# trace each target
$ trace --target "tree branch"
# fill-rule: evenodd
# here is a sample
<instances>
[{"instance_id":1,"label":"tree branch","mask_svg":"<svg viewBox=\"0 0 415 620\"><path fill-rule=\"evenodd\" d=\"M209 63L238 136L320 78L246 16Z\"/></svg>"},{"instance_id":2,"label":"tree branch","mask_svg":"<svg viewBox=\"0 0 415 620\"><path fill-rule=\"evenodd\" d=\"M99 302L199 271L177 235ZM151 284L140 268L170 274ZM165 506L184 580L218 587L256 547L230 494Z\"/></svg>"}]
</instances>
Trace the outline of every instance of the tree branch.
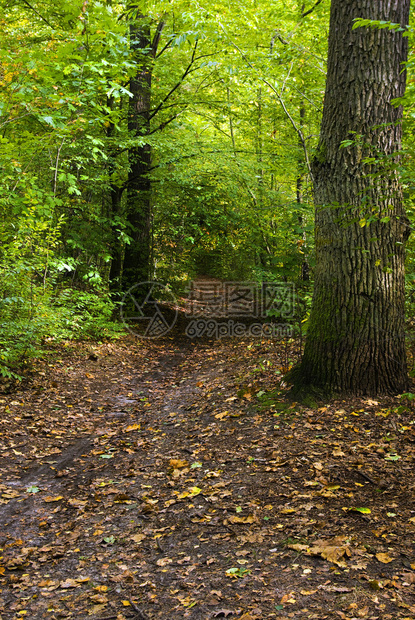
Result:
<instances>
[{"instance_id":1,"label":"tree branch","mask_svg":"<svg viewBox=\"0 0 415 620\"><path fill-rule=\"evenodd\" d=\"M162 32L163 29L165 25L164 16L163 14L163 16L158 24L156 28L156 31L154 35L153 40L151 44L151 53L154 59L155 57L156 59L156 55Z\"/></svg>"},{"instance_id":2,"label":"tree branch","mask_svg":"<svg viewBox=\"0 0 415 620\"><path fill-rule=\"evenodd\" d=\"M287 41L284 39L283 38L278 30L274 32L274 34L271 39L270 46L270 53L273 54L274 44L276 39L277 39L284 45L288 45L288 41Z\"/></svg>"},{"instance_id":3,"label":"tree branch","mask_svg":"<svg viewBox=\"0 0 415 620\"><path fill-rule=\"evenodd\" d=\"M33 12L37 14L40 19L44 21L50 28L54 29L54 28L51 23L38 12L27 0L22 0L25 5L30 8Z\"/></svg>"},{"instance_id":4,"label":"tree branch","mask_svg":"<svg viewBox=\"0 0 415 620\"><path fill-rule=\"evenodd\" d=\"M188 66L184 72L181 78L171 90L167 94L149 117L149 122L156 115L163 106L163 105L179 87L187 76L191 71L191 68L195 61L195 57L198 43L197 39L196 41L193 50L190 62Z\"/></svg>"},{"instance_id":5,"label":"tree branch","mask_svg":"<svg viewBox=\"0 0 415 620\"><path fill-rule=\"evenodd\" d=\"M312 181L314 177L312 171L306 143L304 135L301 129L296 124L294 120L288 110L283 100L281 95L273 85L267 80L259 75L259 79L269 87L275 94L286 115L297 134L302 145L304 153L305 159L306 164L309 175ZM232 45L239 51L242 57L249 66L255 71L257 71L252 63L248 59L242 50L231 40ZM222 29L226 32L222 25Z\"/></svg>"},{"instance_id":6,"label":"tree branch","mask_svg":"<svg viewBox=\"0 0 415 620\"><path fill-rule=\"evenodd\" d=\"M302 12L301 18L303 19L315 10L315 8L323 1L321 0L317 0L316 4L310 9L307 11L303 13Z\"/></svg>"}]
</instances>

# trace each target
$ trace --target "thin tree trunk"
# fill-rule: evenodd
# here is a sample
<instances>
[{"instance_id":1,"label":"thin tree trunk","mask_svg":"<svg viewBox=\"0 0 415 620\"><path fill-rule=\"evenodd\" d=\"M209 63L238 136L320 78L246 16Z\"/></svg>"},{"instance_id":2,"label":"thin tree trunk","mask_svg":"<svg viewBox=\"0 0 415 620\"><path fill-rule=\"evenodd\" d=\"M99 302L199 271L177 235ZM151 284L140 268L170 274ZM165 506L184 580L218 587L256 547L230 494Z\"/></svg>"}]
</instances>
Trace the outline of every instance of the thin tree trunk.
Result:
<instances>
[{"instance_id":1,"label":"thin tree trunk","mask_svg":"<svg viewBox=\"0 0 415 620\"><path fill-rule=\"evenodd\" d=\"M109 283L111 291L119 291L120 285L122 266L123 246L119 238L118 225L114 222L111 226L111 253L112 257L109 275ZM114 177L116 170L116 149L110 151L108 167L110 202L111 206L109 216L113 223L116 219L121 217L121 202L123 190L115 181ZM111 139L114 133L115 127L113 122L110 118L106 132L107 138ZM114 101L113 97L107 97L107 108L112 111L114 106Z\"/></svg>"},{"instance_id":2,"label":"thin tree trunk","mask_svg":"<svg viewBox=\"0 0 415 620\"><path fill-rule=\"evenodd\" d=\"M404 327L404 246L409 230L402 202L401 188L394 167L399 159L395 152L400 149L402 108L391 105L392 100L404 95L406 78L402 63L407 59L407 39L399 32L369 28L352 29L353 18L383 20L408 25L410 0L332 0L329 43L328 72L319 146L313 164L316 221L315 228L316 251L315 289L303 361L287 378L294 383L294 392L373 394L396 394L408 389Z\"/></svg>"},{"instance_id":3,"label":"thin tree trunk","mask_svg":"<svg viewBox=\"0 0 415 620\"><path fill-rule=\"evenodd\" d=\"M127 216L130 227L129 233L133 240L125 249L122 279L122 289L126 290L138 283L149 281L151 269L150 263L151 251L151 182L148 176L151 163L151 148L149 144L132 147L129 152L129 167L127 195ZM130 26L130 44L135 56L137 71L130 81L130 91L133 96L130 100L129 107L128 129L131 137L144 137L149 134L150 126L151 82L151 68L152 57L151 50L150 27L148 20L139 13Z\"/></svg>"},{"instance_id":4,"label":"thin tree trunk","mask_svg":"<svg viewBox=\"0 0 415 620\"><path fill-rule=\"evenodd\" d=\"M304 227L305 223L301 211L299 211L298 220L300 228L302 228L301 237L298 244L304 258L301 265L301 270L300 277L302 281L310 281L310 269L307 257L307 236ZM304 169L304 160L303 156L302 143L300 139L298 139L298 148L299 152L298 163L297 189L296 194L297 203L300 208L303 203L303 191ZM305 111L304 100L301 100L300 104L299 117L300 115L299 126L302 133L304 131ZM302 7L302 14L304 11L304 4Z\"/></svg>"}]
</instances>

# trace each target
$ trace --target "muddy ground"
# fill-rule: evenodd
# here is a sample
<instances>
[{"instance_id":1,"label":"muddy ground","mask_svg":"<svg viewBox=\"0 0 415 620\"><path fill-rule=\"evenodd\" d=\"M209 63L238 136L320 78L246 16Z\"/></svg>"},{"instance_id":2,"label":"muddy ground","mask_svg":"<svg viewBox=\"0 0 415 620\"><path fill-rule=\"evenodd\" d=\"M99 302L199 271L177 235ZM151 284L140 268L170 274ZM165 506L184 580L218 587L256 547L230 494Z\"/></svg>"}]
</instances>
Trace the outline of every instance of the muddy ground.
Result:
<instances>
[{"instance_id":1,"label":"muddy ground","mask_svg":"<svg viewBox=\"0 0 415 620\"><path fill-rule=\"evenodd\" d=\"M287 401L281 375L298 356L300 343L251 340L199 341L173 337L150 342L127 338L116 343L67 345L51 351L16 390L0 396L0 426L1 620L66 618L106 620L201 619L257 620L267 618L405 620L415 619L415 526L414 485L415 412L403 399L335 401L307 407Z\"/></svg>"}]
</instances>

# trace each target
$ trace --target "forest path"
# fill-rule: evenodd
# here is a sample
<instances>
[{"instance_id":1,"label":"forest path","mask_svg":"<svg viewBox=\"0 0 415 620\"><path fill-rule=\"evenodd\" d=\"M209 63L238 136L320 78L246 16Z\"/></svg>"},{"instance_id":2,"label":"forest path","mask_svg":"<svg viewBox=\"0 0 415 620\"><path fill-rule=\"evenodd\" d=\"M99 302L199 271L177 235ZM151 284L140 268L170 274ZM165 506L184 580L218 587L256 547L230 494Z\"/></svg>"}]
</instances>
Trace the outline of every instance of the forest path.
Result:
<instances>
[{"instance_id":1,"label":"forest path","mask_svg":"<svg viewBox=\"0 0 415 620\"><path fill-rule=\"evenodd\" d=\"M296 357L297 343L234 339L213 342L173 337L146 343L128 338L112 344L70 345L38 366L29 386L3 398L0 506L2 556L0 563L0 616L2 620L22 618L128 619L231 618L250 620L269 618L358 618L407 619L415 617L414 507L410 501L414 488L414 414L410 410L397 413L395 401L356 400L330 403L317 409L286 402L280 380L282 369Z\"/></svg>"}]
</instances>

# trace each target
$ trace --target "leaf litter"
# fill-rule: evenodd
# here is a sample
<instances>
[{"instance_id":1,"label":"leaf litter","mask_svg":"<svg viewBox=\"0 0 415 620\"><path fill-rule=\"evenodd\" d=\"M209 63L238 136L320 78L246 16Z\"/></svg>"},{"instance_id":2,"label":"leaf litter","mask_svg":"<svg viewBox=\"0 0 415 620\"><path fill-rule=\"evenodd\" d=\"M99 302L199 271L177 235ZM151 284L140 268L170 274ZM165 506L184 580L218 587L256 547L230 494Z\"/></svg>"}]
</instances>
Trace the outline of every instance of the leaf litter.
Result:
<instances>
[{"instance_id":1,"label":"leaf litter","mask_svg":"<svg viewBox=\"0 0 415 620\"><path fill-rule=\"evenodd\" d=\"M415 618L415 540L414 474L415 412L397 399L352 399L308 407L287 401L280 371L287 366L287 351L294 359L299 344L235 340L192 342L170 337L150 345L127 338L117 343L95 345L92 358L90 345L69 345L62 351L52 350L50 359L39 362L30 379L14 393L1 395L0 510L1 516L0 619L25 618L157 619L263 618L407 620Z\"/></svg>"}]
</instances>

